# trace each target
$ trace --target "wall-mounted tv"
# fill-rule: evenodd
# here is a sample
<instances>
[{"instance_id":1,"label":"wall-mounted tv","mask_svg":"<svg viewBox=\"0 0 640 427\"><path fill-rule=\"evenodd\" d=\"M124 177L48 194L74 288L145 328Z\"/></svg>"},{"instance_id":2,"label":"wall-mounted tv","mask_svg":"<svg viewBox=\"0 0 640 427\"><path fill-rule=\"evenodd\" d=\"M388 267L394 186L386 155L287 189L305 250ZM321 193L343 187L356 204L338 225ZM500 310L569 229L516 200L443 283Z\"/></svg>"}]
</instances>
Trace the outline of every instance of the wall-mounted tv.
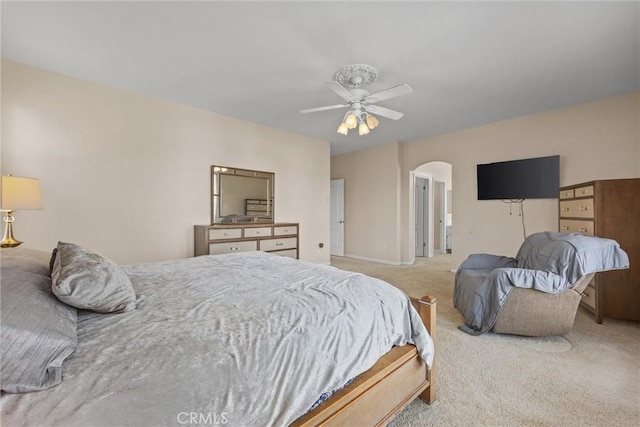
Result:
<instances>
[{"instance_id":1,"label":"wall-mounted tv","mask_svg":"<svg viewBox=\"0 0 640 427\"><path fill-rule=\"evenodd\" d=\"M508 161L477 165L477 192L478 200L511 199L557 198L559 187L559 155L545 157Z\"/></svg>"}]
</instances>

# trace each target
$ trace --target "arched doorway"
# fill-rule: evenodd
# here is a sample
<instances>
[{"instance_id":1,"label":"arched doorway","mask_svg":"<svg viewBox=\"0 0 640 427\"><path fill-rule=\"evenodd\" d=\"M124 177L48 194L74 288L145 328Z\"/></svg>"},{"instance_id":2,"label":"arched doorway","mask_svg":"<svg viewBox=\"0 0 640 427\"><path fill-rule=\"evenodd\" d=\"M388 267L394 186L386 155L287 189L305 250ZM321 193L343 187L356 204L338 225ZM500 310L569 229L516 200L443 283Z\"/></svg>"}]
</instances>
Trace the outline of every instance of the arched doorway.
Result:
<instances>
[{"instance_id":1,"label":"arched doorway","mask_svg":"<svg viewBox=\"0 0 640 427\"><path fill-rule=\"evenodd\" d=\"M452 165L448 163L439 161L432 161L419 166L412 172L413 186L415 233L415 257L430 257L442 253L452 253L451 241L452 219L451 209L452 183Z\"/></svg>"}]
</instances>

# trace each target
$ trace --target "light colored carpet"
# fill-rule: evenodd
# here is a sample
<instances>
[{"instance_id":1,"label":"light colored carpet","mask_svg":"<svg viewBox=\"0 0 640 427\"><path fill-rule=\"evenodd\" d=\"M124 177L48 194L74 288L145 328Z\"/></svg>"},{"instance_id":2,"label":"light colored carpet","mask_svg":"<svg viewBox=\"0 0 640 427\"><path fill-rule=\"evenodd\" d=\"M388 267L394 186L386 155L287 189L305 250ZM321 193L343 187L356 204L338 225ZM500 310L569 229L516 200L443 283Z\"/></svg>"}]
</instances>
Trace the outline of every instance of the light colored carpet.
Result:
<instances>
[{"instance_id":1,"label":"light colored carpet","mask_svg":"<svg viewBox=\"0 0 640 427\"><path fill-rule=\"evenodd\" d=\"M600 326L585 309L579 308L572 332L563 337L529 338L489 333L478 337L469 335L456 328L462 323L462 317L452 303L454 276L449 254L431 258L419 258L413 266L392 266L332 256L332 265L347 270L360 272L388 281L415 298L428 294L437 297L436 361L437 400L432 406L418 399L412 403L391 422L390 426L547 426L640 426L640 323L606 319Z\"/></svg>"}]
</instances>

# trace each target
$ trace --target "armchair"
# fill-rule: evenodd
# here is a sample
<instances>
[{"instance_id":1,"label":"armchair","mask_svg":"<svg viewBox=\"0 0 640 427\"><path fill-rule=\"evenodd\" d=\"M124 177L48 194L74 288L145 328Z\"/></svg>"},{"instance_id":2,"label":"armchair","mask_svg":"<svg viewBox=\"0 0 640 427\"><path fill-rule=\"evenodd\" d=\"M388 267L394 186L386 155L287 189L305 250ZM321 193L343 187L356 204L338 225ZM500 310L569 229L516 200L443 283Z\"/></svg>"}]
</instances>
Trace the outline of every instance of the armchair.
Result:
<instances>
[{"instance_id":1,"label":"armchair","mask_svg":"<svg viewBox=\"0 0 640 427\"><path fill-rule=\"evenodd\" d=\"M454 304L464 316L464 323L459 329L473 335L480 335L490 330L494 332L530 336L563 335L571 331L582 293L595 272L629 267L629 260L627 255L614 240L573 234L564 234L549 232L540 232L527 237L515 258L483 254L472 254L462 263L456 274L454 290Z\"/></svg>"}]
</instances>

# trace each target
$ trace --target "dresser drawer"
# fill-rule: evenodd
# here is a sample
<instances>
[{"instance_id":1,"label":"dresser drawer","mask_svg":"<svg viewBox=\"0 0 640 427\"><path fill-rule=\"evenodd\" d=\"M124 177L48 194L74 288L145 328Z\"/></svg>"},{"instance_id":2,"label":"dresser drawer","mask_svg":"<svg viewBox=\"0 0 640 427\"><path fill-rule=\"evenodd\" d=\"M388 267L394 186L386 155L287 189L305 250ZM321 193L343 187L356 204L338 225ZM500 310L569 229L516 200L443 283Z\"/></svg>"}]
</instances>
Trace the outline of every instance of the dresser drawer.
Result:
<instances>
[{"instance_id":1,"label":"dresser drawer","mask_svg":"<svg viewBox=\"0 0 640 427\"><path fill-rule=\"evenodd\" d=\"M574 193L575 198L579 197L584 197L593 196L594 194L594 188L593 184L588 186L580 187L579 188L575 188Z\"/></svg>"},{"instance_id":2,"label":"dresser drawer","mask_svg":"<svg viewBox=\"0 0 640 427\"><path fill-rule=\"evenodd\" d=\"M274 227L274 236L289 235L294 235L298 233L298 230L297 226L283 226L279 227Z\"/></svg>"},{"instance_id":3,"label":"dresser drawer","mask_svg":"<svg viewBox=\"0 0 640 427\"><path fill-rule=\"evenodd\" d=\"M210 243L209 246L209 254L212 255L224 254L236 252L253 251L257 250L257 241L240 241L236 242Z\"/></svg>"},{"instance_id":4,"label":"dresser drawer","mask_svg":"<svg viewBox=\"0 0 640 427\"><path fill-rule=\"evenodd\" d=\"M582 218L594 218L594 203L592 198L588 199L576 200L564 200L560 201L560 217L563 218L571 217Z\"/></svg>"},{"instance_id":5,"label":"dresser drawer","mask_svg":"<svg viewBox=\"0 0 640 427\"><path fill-rule=\"evenodd\" d=\"M559 220L560 230L561 233L580 233L585 235L594 236L594 221L570 220L564 219Z\"/></svg>"},{"instance_id":6,"label":"dresser drawer","mask_svg":"<svg viewBox=\"0 0 640 427\"><path fill-rule=\"evenodd\" d=\"M296 259L298 258L297 253L297 249L291 249L287 250L277 251L270 252L270 253L275 255L288 257Z\"/></svg>"},{"instance_id":7,"label":"dresser drawer","mask_svg":"<svg viewBox=\"0 0 640 427\"><path fill-rule=\"evenodd\" d=\"M581 299L581 302L592 309L595 310L596 304L596 291L595 287L591 284L589 284L585 289L583 292L583 295Z\"/></svg>"},{"instance_id":8,"label":"dresser drawer","mask_svg":"<svg viewBox=\"0 0 640 427\"><path fill-rule=\"evenodd\" d=\"M257 228L245 228L244 231L244 237L258 237L271 236L271 228L269 227L261 227Z\"/></svg>"},{"instance_id":9,"label":"dresser drawer","mask_svg":"<svg viewBox=\"0 0 640 427\"><path fill-rule=\"evenodd\" d=\"M567 199L574 198L574 189L567 189L565 190L561 190L559 194L559 199Z\"/></svg>"},{"instance_id":10,"label":"dresser drawer","mask_svg":"<svg viewBox=\"0 0 640 427\"><path fill-rule=\"evenodd\" d=\"M260 240L260 251L269 251L285 249L293 249L297 248L297 238L293 238L271 239Z\"/></svg>"},{"instance_id":11,"label":"dresser drawer","mask_svg":"<svg viewBox=\"0 0 640 427\"><path fill-rule=\"evenodd\" d=\"M242 229L240 228L234 229L230 228L228 229L209 229L209 240L233 239L238 239L242 237Z\"/></svg>"}]
</instances>

